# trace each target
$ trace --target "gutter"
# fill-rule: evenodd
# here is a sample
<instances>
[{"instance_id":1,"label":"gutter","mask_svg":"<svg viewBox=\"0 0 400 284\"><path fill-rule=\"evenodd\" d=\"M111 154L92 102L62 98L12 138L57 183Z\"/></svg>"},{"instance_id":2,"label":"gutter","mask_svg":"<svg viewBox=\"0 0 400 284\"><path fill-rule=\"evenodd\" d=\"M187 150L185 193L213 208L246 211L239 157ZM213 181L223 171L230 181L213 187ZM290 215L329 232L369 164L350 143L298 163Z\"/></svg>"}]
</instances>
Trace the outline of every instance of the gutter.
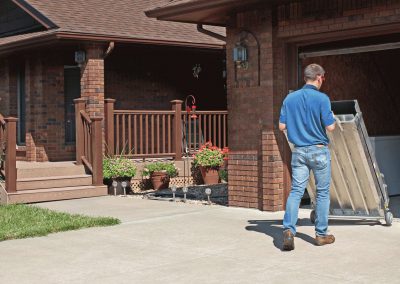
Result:
<instances>
[{"instance_id":1,"label":"gutter","mask_svg":"<svg viewBox=\"0 0 400 284\"><path fill-rule=\"evenodd\" d=\"M199 32L212 37L222 41L226 42L227 38L226 36L223 36L219 34L203 28L203 24L197 24L197 29Z\"/></svg>"}]
</instances>

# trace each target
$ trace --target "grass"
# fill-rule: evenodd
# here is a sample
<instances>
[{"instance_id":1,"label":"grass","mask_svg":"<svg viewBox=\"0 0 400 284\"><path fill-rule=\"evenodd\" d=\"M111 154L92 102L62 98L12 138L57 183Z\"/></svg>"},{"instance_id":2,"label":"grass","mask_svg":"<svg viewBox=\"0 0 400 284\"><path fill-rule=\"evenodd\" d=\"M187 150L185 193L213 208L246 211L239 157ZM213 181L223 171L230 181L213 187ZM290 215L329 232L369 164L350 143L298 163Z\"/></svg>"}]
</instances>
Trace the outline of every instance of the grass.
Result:
<instances>
[{"instance_id":1,"label":"grass","mask_svg":"<svg viewBox=\"0 0 400 284\"><path fill-rule=\"evenodd\" d=\"M120 220L108 217L91 217L80 215L52 211L50 210L28 205L18 204L20 205L0 205L0 241L40 236L45 236L51 233L73 230L84 228L94 227L109 226L119 224Z\"/></svg>"}]
</instances>

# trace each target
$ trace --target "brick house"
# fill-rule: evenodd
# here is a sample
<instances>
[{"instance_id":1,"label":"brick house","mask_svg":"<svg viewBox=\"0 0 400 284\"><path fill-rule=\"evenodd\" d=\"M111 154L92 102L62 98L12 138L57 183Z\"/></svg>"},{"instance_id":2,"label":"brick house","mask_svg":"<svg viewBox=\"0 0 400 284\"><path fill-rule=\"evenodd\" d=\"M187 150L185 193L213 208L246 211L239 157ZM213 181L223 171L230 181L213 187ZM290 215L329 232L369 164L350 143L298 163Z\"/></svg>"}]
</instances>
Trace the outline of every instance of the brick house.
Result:
<instances>
[{"instance_id":1,"label":"brick house","mask_svg":"<svg viewBox=\"0 0 400 284\"><path fill-rule=\"evenodd\" d=\"M147 11L148 16L161 20L222 26L227 27L227 72L229 127L228 139L231 152L229 159L229 205L247 207L270 211L283 210L286 198L290 189L290 152L285 139L277 127L281 103L289 90L298 89L303 83L301 71L304 66L312 62L320 63L327 71L327 80L322 88L332 100L357 99L364 113L364 119L370 136L386 136L395 137L400 134L400 128L398 112L400 105L400 97L395 93L399 91L396 63L400 61L400 1L380 0L358 0L354 1L326 0L263 1L257 0L176 0L163 7ZM235 63L232 55L236 46L244 46L247 50L248 60L239 64ZM397 157L399 151L394 151L391 155Z\"/></svg>"},{"instance_id":2,"label":"brick house","mask_svg":"<svg viewBox=\"0 0 400 284\"><path fill-rule=\"evenodd\" d=\"M76 105L88 115L83 117L99 119L102 130L99 137L107 134L105 118L105 98L111 98L116 100L112 107L116 110L171 110L171 100L184 100L188 94L196 96L198 109L207 110L226 110L226 92L224 86L224 42L199 32L194 24L160 22L145 16L144 11L152 7L168 4L169 0L135 1L120 0L111 2L101 0L69 1L8 0L0 2L0 109L3 132L12 131L6 124L5 117L16 117L16 142L8 138L7 143L17 143L16 155L18 161L33 162L53 162L74 161L78 155L76 148ZM14 181L14 186L7 186L11 192L18 193L18 184L24 175L18 170L14 177L9 175L8 183ZM193 74L193 69L197 66L202 69L197 79ZM5 171L16 166L6 161ZM223 28L212 28L214 32L225 33ZM84 100L75 105L73 101L80 98ZM27 175L25 183L32 182ZM29 169L30 165L23 164L25 169Z\"/></svg>"}]
</instances>

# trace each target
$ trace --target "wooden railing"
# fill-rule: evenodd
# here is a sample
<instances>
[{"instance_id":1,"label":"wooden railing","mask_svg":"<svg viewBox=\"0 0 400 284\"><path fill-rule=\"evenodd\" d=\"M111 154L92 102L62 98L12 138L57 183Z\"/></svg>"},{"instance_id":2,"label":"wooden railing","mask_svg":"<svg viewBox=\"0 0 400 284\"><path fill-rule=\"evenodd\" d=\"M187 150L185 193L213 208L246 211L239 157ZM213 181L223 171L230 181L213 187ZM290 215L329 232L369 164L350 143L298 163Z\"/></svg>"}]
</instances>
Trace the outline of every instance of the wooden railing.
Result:
<instances>
[{"instance_id":1,"label":"wooden railing","mask_svg":"<svg viewBox=\"0 0 400 284\"><path fill-rule=\"evenodd\" d=\"M1 166L0 168L2 176L5 178L5 188L7 192L16 192L17 169L16 168L16 126L18 119L13 117L4 118L4 116L0 114L0 146Z\"/></svg>"},{"instance_id":2,"label":"wooden railing","mask_svg":"<svg viewBox=\"0 0 400 284\"><path fill-rule=\"evenodd\" d=\"M185 111L182 115L183 124L185 128L183 132L184 136L183 138L185 150L186 150L186 146L189 152L196 152L200 146L209 141L215 146L222 148L227 147L227 121L228 111L196 111L196 118L192 118L192 115L188 115Z\"/></svg>"},{"instance_id":3,"label":"wooden railing","mask_svg":"<svg viewBox=\"0 0 400 284\"><path fill-rule=\"evenodd\" d=\"M176 100L172 102L172 110L159 111L151 110L114 110L115 99L105 99L105 123L106 149L108 155L121 155L135 158L166 157L170 156L178 160L182 159L182 153L187 149L192 153L196 152L203 143L210 141L215 145L221 147L227 146L227 111L197 111L197 119L193 119L186 112L182 112L182 101Z\"/></svg>"},{"instance_id":4,"label":"wooden railing","mask_svg":"<svg viewBox=\"0 0 400 284\"><path fill-rule=\"evenodd\" d=\"M75 105L76 127L76 158L77 164L84 164L92 174L93 180L92 185L103 185L102 160L103 153L102 148L102 128L101 123L103 119L99 117L90 117L85 110L85 99L74 99Z\"/></svg>"}]
</instances>

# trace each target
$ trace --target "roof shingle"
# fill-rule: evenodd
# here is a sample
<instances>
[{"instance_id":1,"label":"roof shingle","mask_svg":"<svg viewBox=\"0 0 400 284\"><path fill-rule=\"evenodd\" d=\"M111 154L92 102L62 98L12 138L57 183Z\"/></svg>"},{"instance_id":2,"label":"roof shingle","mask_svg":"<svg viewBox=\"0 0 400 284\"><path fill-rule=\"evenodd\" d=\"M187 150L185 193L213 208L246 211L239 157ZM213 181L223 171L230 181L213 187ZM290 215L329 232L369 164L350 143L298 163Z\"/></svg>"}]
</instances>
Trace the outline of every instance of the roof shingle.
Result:
<instances>
[{"instance_id":1,"label":"roof shingle","mask_svg":"<svg viewBox=\"0 0 400 284\"><path fill-rule=\"evenodd\" d=\"M28 3L53 22L59 27L58 31L68 32L80 34L90 34L157 41L164 42L175 42L195 44L205 44L219 46L225 45L223 42L198 32L195 25L191 24L159 21L155 19L146 17L144 11L167 4L171 4L169 0L116 0L112 1L104 0L60 0L56 1L48 0L25 0ZM222 28L213 27L212 30L225 35L225 30ZM180 0L173 2L189 1L187 0Z\"/></svg>"}]
</instances>

